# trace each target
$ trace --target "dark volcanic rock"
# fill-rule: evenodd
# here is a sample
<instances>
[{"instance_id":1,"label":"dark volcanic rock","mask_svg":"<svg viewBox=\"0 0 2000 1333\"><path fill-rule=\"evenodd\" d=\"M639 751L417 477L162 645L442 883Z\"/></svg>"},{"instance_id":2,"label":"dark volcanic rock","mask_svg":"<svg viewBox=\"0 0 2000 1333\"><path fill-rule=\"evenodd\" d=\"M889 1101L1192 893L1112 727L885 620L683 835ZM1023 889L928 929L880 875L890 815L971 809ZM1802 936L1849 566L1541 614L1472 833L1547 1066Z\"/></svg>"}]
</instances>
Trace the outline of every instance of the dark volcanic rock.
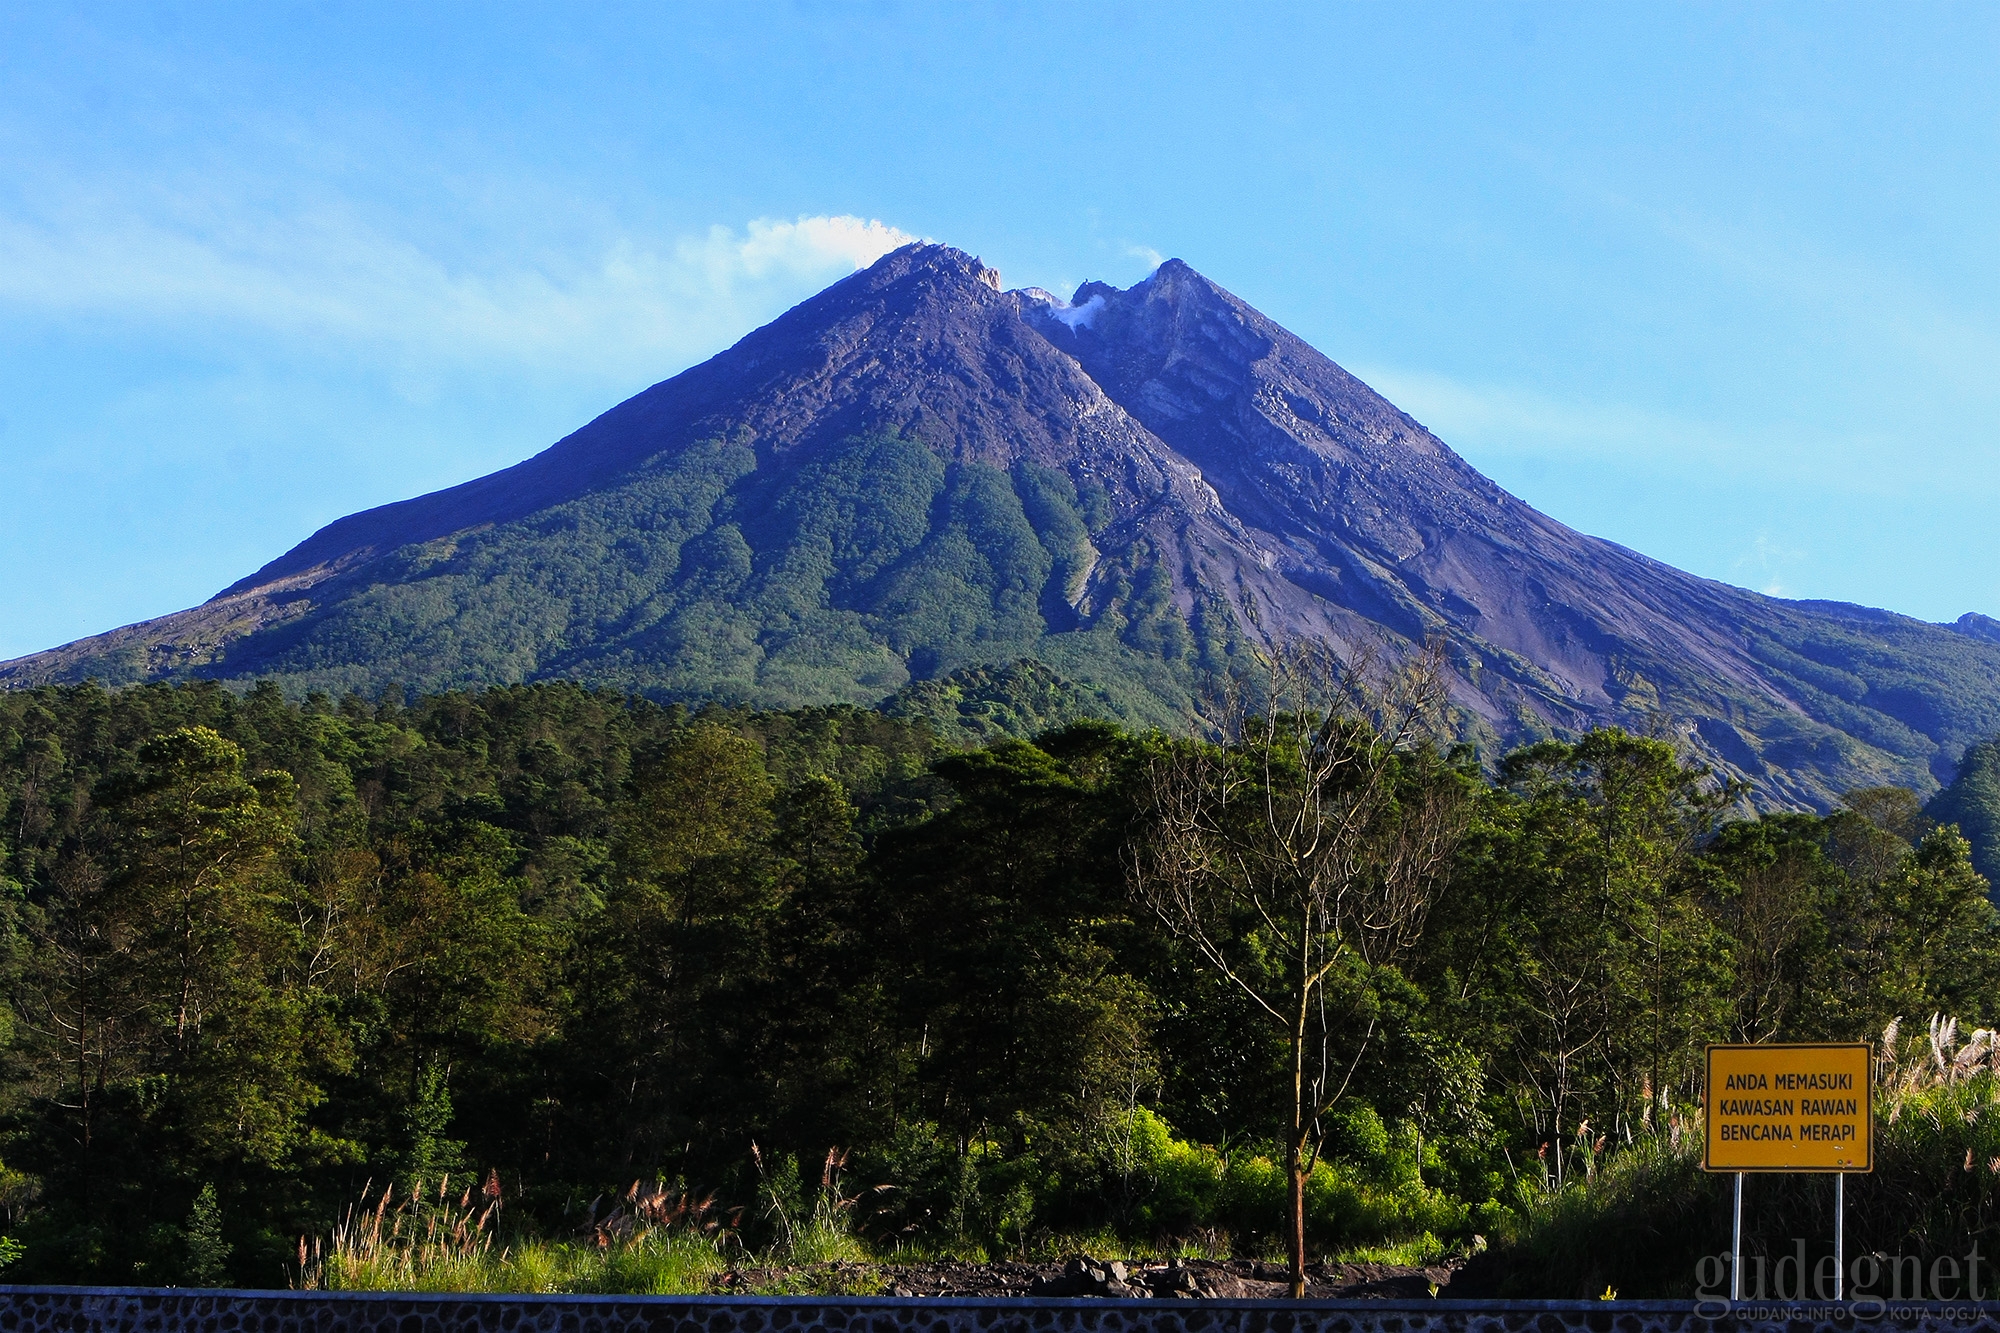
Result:
<instances>
[{"instance_id":1,"label":"dark volcanic rock","mask_svg":"<svg viewBox=\"0 0 2000 1333\"><path fill-rule=\"evenodd\" d=\"M1338 366L1177 260L1127 291L1089 283L1067 304L1038 291L1004 291L995 271L946 246L908 246L823 292L716 357L621 404L532 460L463 486L339 520L202 607L0 666L0 686L89 678L273 677L293 690L460 686L566 676L662 696L787 705L844 700L868 704L917 683L1031 658L1055 669L1036 698L1169 724L1212 676L1259 646L1303 633L1355 650L1447 639L1464 733L1487 749L1607 723L1670 731L1723 771L1752 779L1765 803L1826 805L1841 789L1880 781L1928 787L1970 742L2000 729L2000 629L1979 615L1947 628L1846 604L1786 602L1688 575L1550 520L1481 476L1433 435ZM980 685L903 695L925 708L959 707ZM1039 716L998 698L994 718Z\"/></svg>"},{"instance_id":2,"label":"dark volcanic rock","mask_svg":"<svg viewBox=\"0 0 2000 1333\"><path fill-rule=\"evenodd\" d=\"M812 1290L914 1297L1046 1297L1107 1300L1288 1300L1289 1282L1284 1267L1251 1260L1116 1261L1077 1256L1060 1265L1016 1261L837 1264L795 1269L757 1268L726 1273L715 1279L717 1291ZM1309 1299L1420 1299L1450 1292L1461 1269L1455 1263L1425 1268L1370 1264L1313 1263L1307 1269Z\"/></svg>"}]
</instances>

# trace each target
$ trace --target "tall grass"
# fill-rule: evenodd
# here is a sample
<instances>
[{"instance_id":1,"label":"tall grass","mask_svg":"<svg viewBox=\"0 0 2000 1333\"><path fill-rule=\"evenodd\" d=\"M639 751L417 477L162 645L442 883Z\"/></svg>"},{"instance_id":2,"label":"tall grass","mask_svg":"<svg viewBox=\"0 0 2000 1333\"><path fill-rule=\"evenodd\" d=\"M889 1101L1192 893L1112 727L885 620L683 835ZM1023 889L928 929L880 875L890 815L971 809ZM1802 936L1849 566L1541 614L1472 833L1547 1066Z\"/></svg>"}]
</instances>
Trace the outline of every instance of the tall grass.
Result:
<instances>
[{"instance_id":1,"label":"tall grass","mask_svg":"<svg viewBox=\"0 0 2000 1333\"><path fill-rule=\"evenodd\" d=\"M636 1182L619 1198L593 1200L577 1240L551 1242L519 1234L503 1245L497 1238L502 1196L496 1172L482 1185L451 1196L449 1176L441 1179L434 1193L419 1185L399 1198L390 1184L371 1203L367 1190L325 1240L301 1241L296 1284L303 1289L352 1290L691 1294L708 1291L729 1266L725 1251L733 1238L732 1221L718 1214L711 1198L695 1198L661 1185Z\"/></svg>"},{"instance_id":2,"label":"tall grass","mask_svg":"<svg viewBox=\"0 0 2000 1333\"><path fill-rule=\"evenodd\" d=\"M421 1180L399 1198L392 1184L386 1184L371 1206L366 1185L359 1203L350 1205L326 1242L300 1240L298 1285L307 1289L477 1290L467 1284L493 1265L493 1225L500 1209L500 1191L496 1172L477 1191L468 1183L455 1201L450 1194L450 1176L440 1176L435 1196L428 1194Z\"/></svg>"},{"instance_id":3,"label":"tall grass","mask_svg":"<svg viewBox=\"0 0 2000 1333\"><path fill-rule=\"evenodd\" d=\"M863 1242L854 1234L852 1220L855 1207L868 1196L888 1187L880 1186L848 1196L844 1190L844 1176L850 1154L838 1148L830 1149L823 1163L819 1185L809 1205L803 1200L796 1160L788 1156L769 1166L760 1148L753 1142L750 1149L758 1172L765 1217L773 1224L777 1234L770 1259L793 1265L869 1262L873 1257Z\"/></svg>"},{"instance_id":4,"label":"tall grass","mask_svg":"<svg viewBox=\"0 0 2000 1333\"><path fill-rule=\"evenodd\" d=\"M1989 1029L1962 1034L1955 1020L1935 1016L1924 1030L1904 1035L1893 1022L1884 1034L1878 1065L1878 1111L1876 1171L1849 1184L1859 1223L1859 1240L1873 1250L1925 1256L1964 1255L1970 1243L1978 1240L1989 1254L2000 1241L2000 1043Z\"/></svg>"},{"instance_id":5,"label":"tall grass","mask_svg":"<svg viewBox=\"0 0 2000 1333\"><path fill-rule=\"evenodd\" d=\"M1956 1020L1936 1015L1920 1030L1889 1023L1878 1046L1875 1073L1875 1170L1846 1181L1847 1253L1918 1256L1926 1272L1938 1256L1963 1257L1976 1242L1988 1256L2000 1251L2000 1037L1986 1029L1962 1033ZM1726 1251L1730 1237L1731 1178L1701 1171L1703 1129L1700 1109L1693 1107L1661 1128L1600 1154L1587 1142L1575 1148L1583 1167L1557 1188L1551 1171L1535 1170L1517 1184L1518 1216L1494 1256L1505 1295L1588 1298L1612 1286L1627 1296L1684 1296L1695 1289L1697 1262ZM1773 1260L1803 1240L1814 1260L1831 1249L1833 1189L1822 1176L1770 1175L1750 1178L1745 1191L1745 1255Z\"/></svg>"},{"instance_id":6,"label":"tall grass","mask_svg":"<svg viewBox=\"0 0 2000 1333\"><path fill-rule=\"evenodd\" d=\"M327 1238L300 1242L295 1286L317 1290L452 1291L679 1295L714 1292L730 1274L751 1273L735 1289L754 1292L863 1294L880 1288L875 1278L851 1270L872 1257L850 1228L852 1210L863 1194L847 1195L841 1186L847 1155L836 1149L823 1164L818 1190L807 1200L799 1186L795 1161L786 1160L764 1175L762 1197L776 1237L764 1255L749 1254L740 1239L741 1208L724 1213L712 1198L637 1180L621 1196L593 1199L573 1239L549 1240L520 1232L501 1240L502 1196L497 1173L452 1195L450 1178L398 1194L392 1184L372 1196L368 1186Z\"/></svg>"},{"instance_id":7,"label":"tall grass","mask_svg":"<svg viewBox=\"0 0 2000 1333\"><path fill-rule=\"evenodd\" d=\"M1663 1128L1640 1133L1630 1143L1602 1152L1594 1141L1576 1145L1584 1169L1558 1177L1542 1160L1515 1184L1517 1218L1502 1232L1495 1261L1503 1267L1502 1294L1517 1296L1591 1298L1612 1287L1627 1295L1685 1295L1693 1289L1696 1261L1716 1248L1710 1243L1724 1186L1701 1170L1702 1124L1699 1113L1671 1117Z\"/></svg>"}]
</instances>

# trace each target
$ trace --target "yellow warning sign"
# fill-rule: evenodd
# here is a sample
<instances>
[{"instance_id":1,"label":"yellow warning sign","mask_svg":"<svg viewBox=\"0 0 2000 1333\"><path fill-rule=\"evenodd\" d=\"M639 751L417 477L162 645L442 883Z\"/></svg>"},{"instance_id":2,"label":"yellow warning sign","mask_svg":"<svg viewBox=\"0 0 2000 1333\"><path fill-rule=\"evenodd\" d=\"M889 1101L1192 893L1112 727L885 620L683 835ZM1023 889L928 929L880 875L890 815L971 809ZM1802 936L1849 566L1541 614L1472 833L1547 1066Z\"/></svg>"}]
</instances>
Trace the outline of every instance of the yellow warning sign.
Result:
<instances>
[{"instance_id":1,"label":"yellow warning sign","mask_svg":"<svg viewBox=\"0 0 2000 1333\"><path fill-rule=\"evenodd\" d=\"M1705 1169L1712 1172L1867 1172L1872 1170L1872 1107L1870 1047L1860 1044L1710 1045L1707 1050Z\"/></svg>"}]
</instances>

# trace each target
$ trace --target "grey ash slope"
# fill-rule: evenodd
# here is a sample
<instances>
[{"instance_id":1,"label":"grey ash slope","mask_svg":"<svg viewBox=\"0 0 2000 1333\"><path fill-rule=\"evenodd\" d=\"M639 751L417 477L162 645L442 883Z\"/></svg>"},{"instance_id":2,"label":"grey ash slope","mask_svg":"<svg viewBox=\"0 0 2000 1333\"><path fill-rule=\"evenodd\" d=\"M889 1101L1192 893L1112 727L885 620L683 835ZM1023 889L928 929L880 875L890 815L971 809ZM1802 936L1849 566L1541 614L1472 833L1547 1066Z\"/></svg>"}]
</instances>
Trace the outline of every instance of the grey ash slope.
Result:
<instances>
[{"instance_id":1,"label":"grey ash slope","mask_svg":"<svg viewBox=\"0 0 2000 1333\"><path fill-rule=\"evenodd\" d=\"M1866 781L1897 781L1920 787L1948 774L1962 748L2000 724L2000 668L1987 618L1971 615L1949 628L1843 603L1786 602L1693 576L1558 523L1500 489L1401 411L1306 344L1182 264L1170 263L1129 292L1087 284L1063 319L1038 321L1117 401L1202 472L1225 508L1255 530L1293 593L1282 602L1287 626L1308 631L1316 614L1329 615L1349 640L1365 639L1372 623L1408 640L1442 632L1458 648L1463 702L1505 738L1660 716L1680 725L1714 763L1754 779L1767 797L1823 804L1831 793Z\"/></svg>"},{"instance_id":2,"label":"grey ash slope","mask_svg":"<svg viewBox=\"0 0 2000 1333\"><path fill-rule=\"evenodd\" d=\"M715 358L618 406L541 455L489 478L338 521L202 607L0 666L0 685L56 680L274 676L293 689L370 689L392 680L428 688L564 676L668 695L782 704L872 700L961 669L1034 656L1133 720L1170 721L1205 679L1256 644L1303 632L1355 647L1449 638L1466 732L1492 747L1600 723L1676 726L1710 760L1754 780L1770 802L1823 804L1845 787L1886 780L1927 787L1971 741L2000 729L2000 645L1975 616L1953 629L1841 604L1783 602L1691 576L1565 527L1501 491L1415 422L1329 360L1176 260L1128 292L1090 283L1067 305L1037 292L1004 292L994 271L947 247L910 246L825 291Z\"/></svg>"}]
</instances>

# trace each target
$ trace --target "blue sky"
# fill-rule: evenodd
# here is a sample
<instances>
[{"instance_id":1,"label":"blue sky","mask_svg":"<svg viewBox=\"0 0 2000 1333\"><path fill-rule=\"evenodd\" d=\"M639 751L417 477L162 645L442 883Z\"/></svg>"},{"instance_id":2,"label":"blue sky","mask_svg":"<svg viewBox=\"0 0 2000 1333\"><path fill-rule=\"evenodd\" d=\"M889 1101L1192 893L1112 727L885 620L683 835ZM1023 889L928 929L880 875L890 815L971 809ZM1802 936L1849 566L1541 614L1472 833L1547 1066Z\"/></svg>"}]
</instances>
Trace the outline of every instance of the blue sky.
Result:
<instances>
[{"instance_id":1,"label":"blue sky","mask_svg":"<svg viewBox=\"0 0 2000 1333\"><path fill-rule=\"evenodd\" d=\"M2000 608L1993 516L2000 494L1999 7L981 4L471 5L9 5L0 24L0 659L199 602L339 515L463 480L532 454L618 400L705 357L908 233L975 251L1016 286L1138 281L1161 255L1183 257L1376 385L1497 480L1555 517L1699 573L1784 595L1861 601L1936 620Z\"/></svg>"}]
</instances>

